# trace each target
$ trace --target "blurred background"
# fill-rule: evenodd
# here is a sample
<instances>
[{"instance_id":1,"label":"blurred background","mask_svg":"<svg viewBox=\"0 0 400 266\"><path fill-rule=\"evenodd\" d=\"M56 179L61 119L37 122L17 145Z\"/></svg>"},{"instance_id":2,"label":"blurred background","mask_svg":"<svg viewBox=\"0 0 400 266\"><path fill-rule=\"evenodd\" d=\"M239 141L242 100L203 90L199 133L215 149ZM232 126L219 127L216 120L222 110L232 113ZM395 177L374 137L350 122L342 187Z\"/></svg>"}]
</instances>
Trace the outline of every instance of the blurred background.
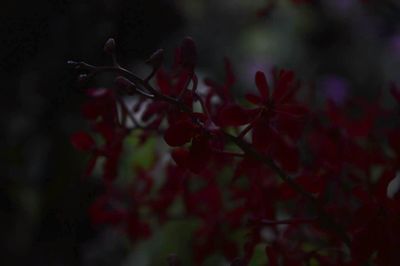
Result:
<instances>
[{"instance_id":1,"label":"blurred background","mask_svg":"<svg viewBox=\"0 0 400 266\"><path fill-rule=\"evenodd\" d=\"M228 57L232 62L237 79L236 92L254 89L253 81L256 70L267 71L276 66L294 69L304 82L315 89L318 99L329 98L340 104L353 95L360 95L372 101L380 95L385 103L392 104L387 92L390 82L399 82L400 52L400 5L394 0L317 0L302 4L287 0L272 1L266 0L101 0L56 0L40 1L2 0L0 11L0 30L1 126L0 229L1 261L6 265L136 265L166 265L164 257L154 259L155 254L164 254L162 245L153 244L160 241L166 245L178 245L176 232L180 225L171 225L158 233L157 238L138 246L133 246L121 235L109 228L98 229L91 226L87 213L88 206L98 194L97 182L80 179L87 157L73 150L69 142L70 133L88 126L78 113L84 97L76 82L77 73L65 64L67 60L84 61L95 64L106 64L110 60L103 54L103 44L110 36L116 39L118 56L122 64L140 73L148 71L142 63L155 49L164 48L167 52L167 63L171 64L173 50L184 36L192 36L197 43L199 59L198 73L202 77L208 77L224 82L223 57ZM181 239L189 239L189 229L180 233Z\"/></svg>"}]
</instances>

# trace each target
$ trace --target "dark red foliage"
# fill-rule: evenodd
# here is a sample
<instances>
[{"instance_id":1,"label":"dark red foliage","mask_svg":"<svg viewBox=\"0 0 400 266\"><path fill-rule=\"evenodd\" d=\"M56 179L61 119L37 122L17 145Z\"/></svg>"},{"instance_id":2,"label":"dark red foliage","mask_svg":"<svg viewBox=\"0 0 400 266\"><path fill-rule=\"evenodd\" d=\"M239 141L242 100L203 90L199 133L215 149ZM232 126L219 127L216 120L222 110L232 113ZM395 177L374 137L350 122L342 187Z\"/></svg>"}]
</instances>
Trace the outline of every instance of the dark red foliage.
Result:
<instances>
[{"instance_id":1,"label":"dark red foliage","mask_svg":"<svg viewBox=\"0 0 400 266\"><path fill-rule=\"evenodd\" d=\"M236 99L232 89L236 79L230 61L225 60L226 80L221 84L206 78L207 91L197 91L198 80L194 70L197 59L196 47L192 38L185 38L176 52L176 57L171 71L163 68L163 53L160 49L147 61L152 68L151 74L143 79L117 65L106 69L124 76L117 78L117 88L92 88L87 91L88 99L82 107L82 114L90 122L91 134L79 130L71 136L72 145L77 149L91 154L85 175L89 176L102 158L101 173L105 192L97 198L89 210L95 225L108 224L124 232L134 241L151 236L154 224L149 222L148 216L157 218L154 223L163 224L172 219L171 207L178 201L183 202L182 218L194 218L200 222L191 242L196 265L201 265L211 254L220 254L234 265L249 265L256 248L263 247L269 265L311 265L316 262L320 265L372 265L393 266L400 265L400 260L397 251L400 244L400 194L396 184L400 162L400 132L398 110L388 110L377 101L373 103L360 99L351 99L340 105L328 101L319 109L297 98L301 85L291 70L272 70L268 78L261 70L254 75L257 94L245 94L246 103ZM161 136L170 148L170 160L166 163L158 148L153 151L155 160L146 168L135 167L133 180L124 187L118 185L120 161L124 151L124 140L135 131L140 147L151 137ZM92 76L101 73L104 68L75 63L81 68L87 68ZM136 98L135 107L128 107L124 100L126 93ZM233 235L245 231L247 236L240 244L234 240ZM398 105L400 101L399 90L392 84L391 92ZM106 51L113 54L114 42L107 42ZM179 265L176 260L171 259L170 265Z\"/></svg>"}]
</instances>

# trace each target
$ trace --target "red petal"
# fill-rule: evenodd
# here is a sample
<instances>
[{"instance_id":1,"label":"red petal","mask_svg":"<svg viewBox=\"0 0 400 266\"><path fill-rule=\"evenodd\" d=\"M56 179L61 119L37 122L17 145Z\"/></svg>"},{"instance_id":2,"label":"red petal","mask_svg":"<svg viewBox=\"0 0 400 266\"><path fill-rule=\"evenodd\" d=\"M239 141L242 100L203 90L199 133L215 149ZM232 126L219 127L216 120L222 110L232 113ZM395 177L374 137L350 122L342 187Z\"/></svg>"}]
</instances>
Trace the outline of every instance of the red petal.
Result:
<instances>
[{"instance_id":1,"label":"red petal","mask_svg":"<svg viewBox=\"0 0 400 266\"><path fill-rule=\"evenodd\" d=\"M291 145L282 140L279 140L277 137L274 142L275 146L275 150L273 155L279 163L284 170L288 172L294 172L298 169L300 164L299 155L298 149L293 145Z\"/></svg>"},{"instance_id":2,"label":"red petal","mask_svg":"<svg viewBox=\"0 0 400 266\"><path fill-rule=\"evenodd\" d=\"M234 104L228 104L222 108L219 117L220 122L222 126L238 126L247 124L251 122L253 118L254 112L254 110L256 109L252 110L245 109L238 105Z\"/></svg>"},{"instance_id":3,"label":"red petal","mask_svg":"<svg viewBox=\"0 0 400 266\"><path fill-rule=\"evenodd\" d=\"M160 89L161 92L165 94L170 95L172 90L171 82L170 81L171 79L166 71L161 67L157 72L156 75L156 80L157 84Z\"/></svg>"},{"instance_id":4,"label":"red petal","mask_svg":"<svg viewBox=\"0 0 400 266\"><path fill-rule=\"evenodd\" d=\"M91 176L96 165L97 160L98 156L99 155L94 155L88 162L84 173L82 177L83 178L85 178Z\"/></svg>"},{"instance_id":5,"label":"red petal","mask_svg":"<svg viewBox=\"0 0 400 266\"><path fill-rule=\"evenodd\" d=\"M281 70L279 73L279 77L278 75L276 82L276 86L273 95L274 100L277 102L281 101L283 97L285 97L289 90L293 84L294 78L294 73L293 71L285 70Z\"/></svg>"},{"instance_id":6,"label":"red petal","mask_svg":"<svg viewBox=\"0 0 400 266\"><path fill-rule=\"evenodd\" d=\"M138 219L140 218L133 214L131 214L127 222L128 222L126 230L129 237L130 237L134 240L136 240L140 238L146 238L150 236L151 234L151 230L148 224Z\"/></svg>"},{"instance_id":7,"label":"red petal","mask_svg":"<svg viewBox=\"0 0 400 266\"><path fill-rule=\"evenodd\" d=\"M189 155L190 157L188 149L184 148L177 148L172 151L171 155L173 159L179 167L186 168L188 167Z\"/></svg>"},{"instance_id":8,"label":"red petal","mask_svg":"<svg viewBox=\"0 0 400 266\"><path fill-rule=\"evenodd\" d=\"M88 133L81 131L80 131L73 134L70 139L72 144L77 150L84 151L91 151L94 147L95 149L95 143L93 139Z\"/></svg>"},{"instance_id":9,"label":"red petal","mask_svg":"<svg viewBox=\"0 0 400 266\"><path fill-rule=\"evenodd\" d=\"M252 136L252 140L253 146L257 149L261 151L265 151L269 146L272 141L273 143L272 139L273 133L269 125L268 121L263 120L258 122L257 122L253 129Z\"/></svg>"},{"instance_id":10,"label":"red petal","mask_svg":"<svg viewBox=\"0 0 400 266\"><path fill-rule=\"evenodd\" d=\"M303 131L305 124L305 122L300 119L296 116L287 115L279 114L277 117L275 124L275 129L282 134L286 134L290 138L293 140L297 140L298 139L303 135Z\"/></svg>"},{"instance_id":11,"label":"red petal","mask_svg":"<svg viewBox=\"0 0 400 266\"><path fill-rule=\"evenodd\" d=\"M201 171L205 169L206 162L208 161L212 153L209 147L208 139L204 137L200 137L193 140L190 150L189 166L191 171L196 174L201 172Z\"/></svg>"},{"instance_id":12,"label":"red petal","mask_svg":"<svg viewBox=\"0 0 400 266\"><path fill-rule=\"evenodd\" d=\"M194 134L195 128L193 124L186 120L173 124L165 131L164 135L164 139L167 143L169 145L173 147L181 146L190 141Z\"/></svg>"},{"instance_id":13,"label":"red petal","mask_svg":"<svg viewBox=\"0 0 400 266\"><path fill-rule=\"evenodd\" d=\"M172 87L170 95L173 96L177 96L181 94L185 89L186 91L186 95L189 95L187 83L189 76L187 72L182 71L179 75L175 77L175 79L174 86Z\"/></svg>"},{"instance_id":14,"label":"red petal","mask_svg":"<svg viewBox=\"0 0 400 266\"><path fill-rule=\"evenodd\" d=\"M256 105L262 105L263 103L263 99L260 97L253 94L246 94L245 97L248 101Z\"/></svg>"},{"instance_id":15,"label":"red petal","mask_svg":"<svg viewBox=\"0 0 400 266\"><path fill-rule=\"evenodd\" d=\"M264 73L260 71L258 71L255 76L255 82L259 92L264 101L269 101L269 87Z\"/></svg>"},{"instance_id":16,"label":"red petal","mask_svg":"<svg viewBox=\"0 0 400 266\"><path fill-rule=\"evenodd\" d=\"M94 120L98 118L101 114L101 110L100 105L93 101L90 101L82 105L81 110L82 115L87 119L90 120Z\"/></svg>"},{"instance_id":17,"label":"red petal","mask_svg":"<svg viewBox=\"0 0 400 266\"><path fill-rule=\"evenodd\" d=\"M193 111L192 116L195 118L204 123L208 120L208 116L206 114L198 112L194 112Z\"/></svg>"}]
</instances>

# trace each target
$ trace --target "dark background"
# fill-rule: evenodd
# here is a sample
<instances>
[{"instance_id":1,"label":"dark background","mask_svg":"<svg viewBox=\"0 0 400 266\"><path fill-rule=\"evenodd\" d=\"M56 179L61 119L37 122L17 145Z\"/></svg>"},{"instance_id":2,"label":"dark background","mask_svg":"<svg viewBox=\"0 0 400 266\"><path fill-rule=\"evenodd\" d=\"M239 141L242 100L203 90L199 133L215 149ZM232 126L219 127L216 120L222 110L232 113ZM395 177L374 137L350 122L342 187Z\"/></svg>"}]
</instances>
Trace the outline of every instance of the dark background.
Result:
<instances>
[{"instance_id":1,"label":"dark background","mask_svg":"<svg viewBox=\"0 0 400 266\"><path fill-rule=\"evenodd\" d=\"M129 252L125 245L117 246L112 240L112 233L91 228L86 209L99 191L94 182L80 179L86 158L72 149L68 139L71 133L86 126L79 114L79 107L84 98L76 82L77 73L66 64L67 60L80 60L96 64L103 64L109 62L102 50L104 42L110 37L116 38L120 62L125 65L141 62L159 47L171 49L185 35L192 35L199 46L200 74L223 79L222 58L227 54L233 60L240 86L251 88L254 71L276 65L293 68L305 80L313 80L321 97L332 97L339 90L351 95L362 95L371 100L383 93L386 98L389 81L399 81L400 49L399 5L394 1L325 1L315 1L312 5L294 6L288 1L279 1L278 9L263 17L257 17L255 13L269 2L262 0L246 5L238 1L149 1L145 0L13 1L3 0L0 4L0 91L1 121L0 174L0 249L2 253L0 261L4 265L122 265Z\"/></svg>"},{"instance_id":2,"label":"dark background","mask_svg":"<svg viewBox=\"0 0 400 266\"><path fill-rule=\"evenodd\" d=\"M103 53L103 45L109 36L118 40L118 53L123 55L122 63L144 59L156 49L159 44L182 25L182 20L171 1L80 1L56 0L52 1L1 1L0 16L0 28L1 48L0 53L1 105L1 143L0 216L0 249L3 254L0 259L2 265L119 265L118 259L124 256L110 256L111 261L91 259L84 255L85 244L90 247L90 243L96 236L90 225L86 212L86 208L96 194L96 187L89 181L81 182L80 176L85 158L73 150L69 142L69 134L79 128L84 128L84 121L79 116L79 104L83 101L83 97L76 83L77 73L66 64L67 60L82 60L98 64L106 62L107 58Z\"/></svg>"}]
</instances>

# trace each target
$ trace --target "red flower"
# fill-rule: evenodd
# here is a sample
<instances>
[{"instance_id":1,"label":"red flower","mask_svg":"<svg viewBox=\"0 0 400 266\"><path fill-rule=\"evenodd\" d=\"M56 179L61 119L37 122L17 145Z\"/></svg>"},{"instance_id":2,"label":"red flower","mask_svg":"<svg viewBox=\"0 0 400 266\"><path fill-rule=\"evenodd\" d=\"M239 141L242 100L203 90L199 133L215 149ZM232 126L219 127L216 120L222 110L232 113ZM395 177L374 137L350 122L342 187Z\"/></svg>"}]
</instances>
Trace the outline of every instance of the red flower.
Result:
<instances>
[{"instance_id":1,"label":"red flower","mask_svg":"<svg viewBox=\"0 0 400 266\"><path fill-rule=\"evenodd\" d=\"M164 136L165 141L172 147L179 147L190 142L191 144L189 148L185 148L183 147L173 150L172 155L173 158L178 165L191 170L192 172L197 173L204 169L204 164L209 159L212 154L214 149L219 149L219 145L214 141L218 134L218 128L209 120L204 120L204 117L200 116L196 123L189 118L185 118L173 124L165 131ZM201 122L201 120L205 121Z\"/></svg>"},{"instance_id":2,"label":"red flower","mask_svg":"<svg viewBox=\"0 0 400 266\"><path fill-rule=\"evenodd\" d=\"M252 120L266 125L270 122L274 122L273 118L278 118L274 120L284 120L289 119L293 121L302 117L307 113L307 109L305 106L299 105L295 99L295 94L299 87L299 83L295 83L293 71L282 70L278 72L274 72L274 83L275 87L271 96L270 91L270 87L263 72L258 71L255 76L255 82L260 95L250 94L245 95L247 100L258 107L250 111L233 104L227 107L221 114L221 120L223 124L228 126L230 125L234 126L247 124Z\"/></svg>"},{"instance_id":3,"label":"red flower","mask_svg":"<svg viewBox=\"0 0 400 266\"><path fill-rule=\"evenodd\" d=\"M304 105L299 105L295 99L295 94L299 87L299 83L295 83L294 74L292 71L285 70L281 70L278 72L273 71L274 77L274 89L271 96L270 87L263 72L258 71L255 76L255 82L260 95L248 94L246 95L246 99L250 102L258 106L258 110L261 112L263 117L269 119L275 116L283 117L284 116L291 118L298 118L303 116L307 113L307 109Z\"/></svg>"},{"instance_id":4,"label":"red flower","mask_svg":"<svg viewBox=\"0 0 400 266\"><path fill-rule=\"evenodd\" d=\"M236 126L248 124L252 129L252 143L255 148L260 151L266 153L278 161L287 171L293 171L297 169L299 161L297 149L295 147L294 141L301 135L303 123L301 119L307 112L307 108L298 104L295 98L295 92L299 89L299 84L295 83L293 71L282 70L278 72L273 72L274 76L274 91L270 94L270 87L264 73L258 71L255 76L255 82L260 95L247 94L246 99L253 104L257 106L255 109L248 110L234 104L228 105L221 112L221 121L223 125Z\"/></svg>"},{"instance_id":5,"label":"red flower","mask_svg":"<svg viewBox=\"0 0 400 266\"><path fill-rule=\"evenodd\" d=\"M230 93L234 78L230 64L226 61L226 82L222 85L206 80L207 92L196 91L198 81L193 69L197 60L194 41L187 37L177 51L176 63L170 73L162 70L162 52L157 52L149 61L154 69L144 80L125 69L115 69L116 65L103 68L81 63L72 63L85 70L88 77L109 69L121 71L133 80L125 81L130 90L90 89L87 93L90 98L83 108L84 115L90 121L92 131L103 139L97 144L91 134L80 131L72 135L71 142L77 149L91 153L87 174L91 172L98 157L103 157L103 182L107 190L105 196L100 196L90 209L91 216L95 224L109 223L127 233L132 240L148 237L151 232L150 223L145 218L155 216L161 224L176 214L175 200L182 200L184 205L181 215L200 221L192 239L196 263L201 264L214 252L220 252L235 265L247 265L260 245L265 245L269 265L295 265L316 263L327 266L371 264L397 266L400 228L400 196L395 179L400 163L400 131L393 112L384 111L376 104L359 104L360 110L353 110L354 105L343 108L328 103L326 111L315 113L306 130L303 130L304 117L309 111L295 99L299 85L291 70L273 71L271 83L261 71L256 73L254 81L259 94L247 94L246 98L253 108L246 108L236 103ZM139 130L143 136L164 131L164 140L172 149L171 155L176 164L169 162L165 168L166 175L158 174L163 165L157 163L157 176L153 177L153 167L145 169L135 167L132 185L127 189L113 184L117 177L125 137L134 130ZM146 109L137 124L134 115L130 118L137 127L127 128L124 123L132 111L120 102L122 95L136 96L132 92L139 94L139 100L133 112ZM241 253L232 236L247 231ZM400 91L392 87L392 95L400 102ZM202 113L193 112L198 101L202 106ZM156 89L151 82L156 70ZM300 169L300 147L302 152L302 164ZM304 131L308 137L300 139ZM220 127L229 127L225 133ZM161 186L157 185L161 176Z\"/></svg>"}]
</instances>

